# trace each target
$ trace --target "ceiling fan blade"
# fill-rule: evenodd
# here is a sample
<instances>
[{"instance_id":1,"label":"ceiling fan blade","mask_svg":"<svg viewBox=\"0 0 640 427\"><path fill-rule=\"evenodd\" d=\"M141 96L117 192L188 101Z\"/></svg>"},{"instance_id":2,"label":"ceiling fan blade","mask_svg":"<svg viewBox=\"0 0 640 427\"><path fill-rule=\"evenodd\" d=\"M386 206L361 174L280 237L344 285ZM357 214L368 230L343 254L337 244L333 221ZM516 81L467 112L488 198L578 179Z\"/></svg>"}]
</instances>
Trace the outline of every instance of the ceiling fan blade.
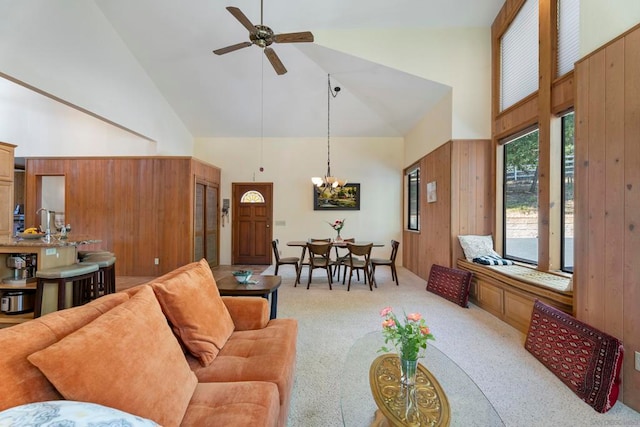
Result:
<instances>
[{"instance_id":1,"label":"ceiling fan blade","mask_svg":"<svg viewBox=\"0 0 640 427\"><path fill-rule=\"evenodd\" d=\"M251 46L253 44L250 42L244 42L218 49L212 52L218 55L221 55L241 49L247 47Z\"/></svg>"},{"instance_id":2,"label":"ceiling fan blade","mask_svg":"<svg viewBox=\"0 0 640 427\"><path fill-rule=\"evenodd\" d=\"M312 33L308 31L305 32L301 32L280 34L273 36L273 41L277 43L287 43L308 42L314 42L314 37Z\"/></svg>"},{"instance_id":3,"label":"ceiling fan blade","mask_svg":"<svg viewBox=\"0 0 640 427\"><path fill-rule=\"evenodd\" d=\"M239 8L230 6L226 8L251 34L255 33L256 29L255 27Z\"/></svg>"},{"instance_id":4,"label":"ceiling fan blade","mask_svg":"<svg viewBox=\"0 0 640 427\"><path fill-rule=\"evenodd\" d=\"M272 48L268 47L264 49L264 52L277 74L280 75L284 74L288 71L286 69L275 52Z\"/></svg>"}]
</instances>

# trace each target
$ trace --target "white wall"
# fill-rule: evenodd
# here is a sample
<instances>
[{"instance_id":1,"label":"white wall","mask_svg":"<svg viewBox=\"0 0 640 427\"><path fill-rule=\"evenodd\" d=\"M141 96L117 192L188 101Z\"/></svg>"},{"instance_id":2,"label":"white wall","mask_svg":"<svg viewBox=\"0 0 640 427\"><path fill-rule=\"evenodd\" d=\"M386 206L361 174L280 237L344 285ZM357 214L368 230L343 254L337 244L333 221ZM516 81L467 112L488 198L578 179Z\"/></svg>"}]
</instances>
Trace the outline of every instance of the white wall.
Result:
<instances>
[{"instance_id":1,"label":"white wall","mask_svg":"<svg viewBox=\"0 0 640 427\"><path fill-rule=\"evenodd\" d=\"M407 29L383 30L314 31L316 43L344 52L449 86L453 88L452 100L451 125L447 121L442 125L446 127L451 126L451 139L486 139L491 137L491 45L489 28L461 28L459 29ZM448 133L444 130L434 130L437 134ZM448 141L443 139L439 145Z\"/></svg>"},{"instance_id":2,"label":"white wall","mask_svg":"<svg viewBox=\"0 0 640 427\"><path fill-rule=\"evenodd\" d=\"M313 190L310 177L326 175L327 146L324 138L264 139L263 150L259 139L196 139L194 156L222 168L221 198L231 198L231 182L274 182L274 221L284 221L286 226L274 226L273 237L280 240L284 256L299 256L299 248L288 248L283 242L312 238L335 237L335 231L326 223L343 218L347 219L341 236L385 243L385 248L374 248L374 256L387 257L390 251L389 243L391 239L401 240L403 142L401 138L331 138L331 171L333 175L361 185L361 211L313 211ZM221 230L220 264L231 264L231 228L228 223ZM261 163L264 167L264 172L259 172Z\"/></svg>"},{"instance_id":3,"label":"white wall","mask_svg":"<svg viewBox=\"0 0 640 427\"><path fill-rule=\"evenodd\" d=\"M452 94L450 93L440 100L432 109L405 137L405 144L404 167L409 166L426 155L453 138L452 133Z\"/></svg>"},{"instance_id":4,"label":"white wall","mask_svg":"<svg viewBox=\"0 0 640 427\"><path fill-rule=\"evenodd\" d=\"M156 154L156 144L47 97L3 78L0 79L0 140L17 145L15 157L70 156L143 156Z\"/></svg>"},{"instance_id":5,"label":"white wall","mask_svg":"<svg viewBox=\"0 0 640 427\"><path fill-rule=\"evenodd\" d=\"M640 23L640 0L580 0L580 56L582 57L592 52L608 42L636 25Z\"/></svg>"},{"instance_id":6,"label":"white wall","mask_svg":"<svg viewBox=\"0 0 640 427\"><path fill-rule=\"evenodd\" d=\"M157 141L156 152L163 155L191 155L193 139L151 80L94 3L88 0L0 0L0 72L139 133ZM44 132L37 139L39 144L52 145L53 141L41 140L48 134ZM25 142L14 140L8 142L23 146Z\"/></svg>"}]
</instances>

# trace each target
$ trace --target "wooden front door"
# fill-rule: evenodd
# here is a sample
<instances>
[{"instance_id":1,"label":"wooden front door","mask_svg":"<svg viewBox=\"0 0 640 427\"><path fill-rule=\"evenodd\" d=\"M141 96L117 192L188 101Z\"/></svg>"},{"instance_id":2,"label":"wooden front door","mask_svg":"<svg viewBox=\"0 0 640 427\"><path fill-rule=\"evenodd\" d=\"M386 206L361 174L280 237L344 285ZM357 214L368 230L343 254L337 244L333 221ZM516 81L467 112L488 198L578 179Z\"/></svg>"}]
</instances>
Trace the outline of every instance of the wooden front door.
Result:
<instances>
[{"instance_id":1,"label":"wooden front door","mask_svg":"<svg viewBox=\"0 0 640 427\"><path fill-rule=\"evenodd\" d=\"M272 199L273 183L232 183L232 237L232 264L271 264L272 256L271 250L272 230Z\"/></svg>"}]
</instances>

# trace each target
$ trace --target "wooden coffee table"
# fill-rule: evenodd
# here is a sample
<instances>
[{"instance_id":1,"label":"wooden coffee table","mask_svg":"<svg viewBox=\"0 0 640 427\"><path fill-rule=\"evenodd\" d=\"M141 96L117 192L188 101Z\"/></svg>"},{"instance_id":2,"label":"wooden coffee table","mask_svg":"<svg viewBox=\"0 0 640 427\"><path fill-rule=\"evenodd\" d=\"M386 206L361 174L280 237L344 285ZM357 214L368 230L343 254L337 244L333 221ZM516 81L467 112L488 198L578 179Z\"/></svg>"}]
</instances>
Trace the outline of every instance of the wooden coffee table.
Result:
<instances>
[{"instance_id":1,"label":"wooden coffee table","mask_svg":"<svg viewBox=\"0 0 640 427\"><path fill-rule=\"evenodd\" d=\"M281 283L281 276L257 275L250 278L258 283L242 284L238 283L234 276L228 276L216 281L217 286L221 296L258 296L268 299L271 294L271 302L270 319L275 319L277 314L277 293Z\"/></svg>"}]
</instances>

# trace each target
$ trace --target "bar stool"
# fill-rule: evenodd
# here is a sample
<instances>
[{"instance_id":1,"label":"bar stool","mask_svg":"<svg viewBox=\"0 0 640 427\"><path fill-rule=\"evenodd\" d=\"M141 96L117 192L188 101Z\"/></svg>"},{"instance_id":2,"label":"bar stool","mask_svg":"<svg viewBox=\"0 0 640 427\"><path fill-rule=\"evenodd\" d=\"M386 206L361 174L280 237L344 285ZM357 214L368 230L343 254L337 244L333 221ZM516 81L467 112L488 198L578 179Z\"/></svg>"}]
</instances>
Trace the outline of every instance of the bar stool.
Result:
<instances>
[{"instance_id":1,"label":"bar stool","mask_svg":"<svg viewBox=\"0 0 640 427\"><path fill-rule=\"evenodd\" d=\"M58 304L58 310L66 309L66 284L71 281L73 291L72 306L81 305L88 301L83 300L82 295L85 288L93 286L93 283L97 280L96 275L99 268L98 264L92 263L78 263L66 266L63 266L40 270L36 271L37 285L35 299L34 318L41 317L44 288L45 283L56 283L58 286L57 294Z\"/></svg>"},{"instance_id":2,"label":"bar stool","mask_svg":"<svg viewBox=\"0 0 640 427\"><path fill-rule=\"evenodd\" d=\"M91 255L88 255L83 258L81 263L94 263L98 265L99 269L97 273L97 280L93 287L89 292L88 296L90 300L92 300L104 295L116 292L116 283L115 267L116 257L103 254L95 254Z\"/></svg>"}]
</instances>

